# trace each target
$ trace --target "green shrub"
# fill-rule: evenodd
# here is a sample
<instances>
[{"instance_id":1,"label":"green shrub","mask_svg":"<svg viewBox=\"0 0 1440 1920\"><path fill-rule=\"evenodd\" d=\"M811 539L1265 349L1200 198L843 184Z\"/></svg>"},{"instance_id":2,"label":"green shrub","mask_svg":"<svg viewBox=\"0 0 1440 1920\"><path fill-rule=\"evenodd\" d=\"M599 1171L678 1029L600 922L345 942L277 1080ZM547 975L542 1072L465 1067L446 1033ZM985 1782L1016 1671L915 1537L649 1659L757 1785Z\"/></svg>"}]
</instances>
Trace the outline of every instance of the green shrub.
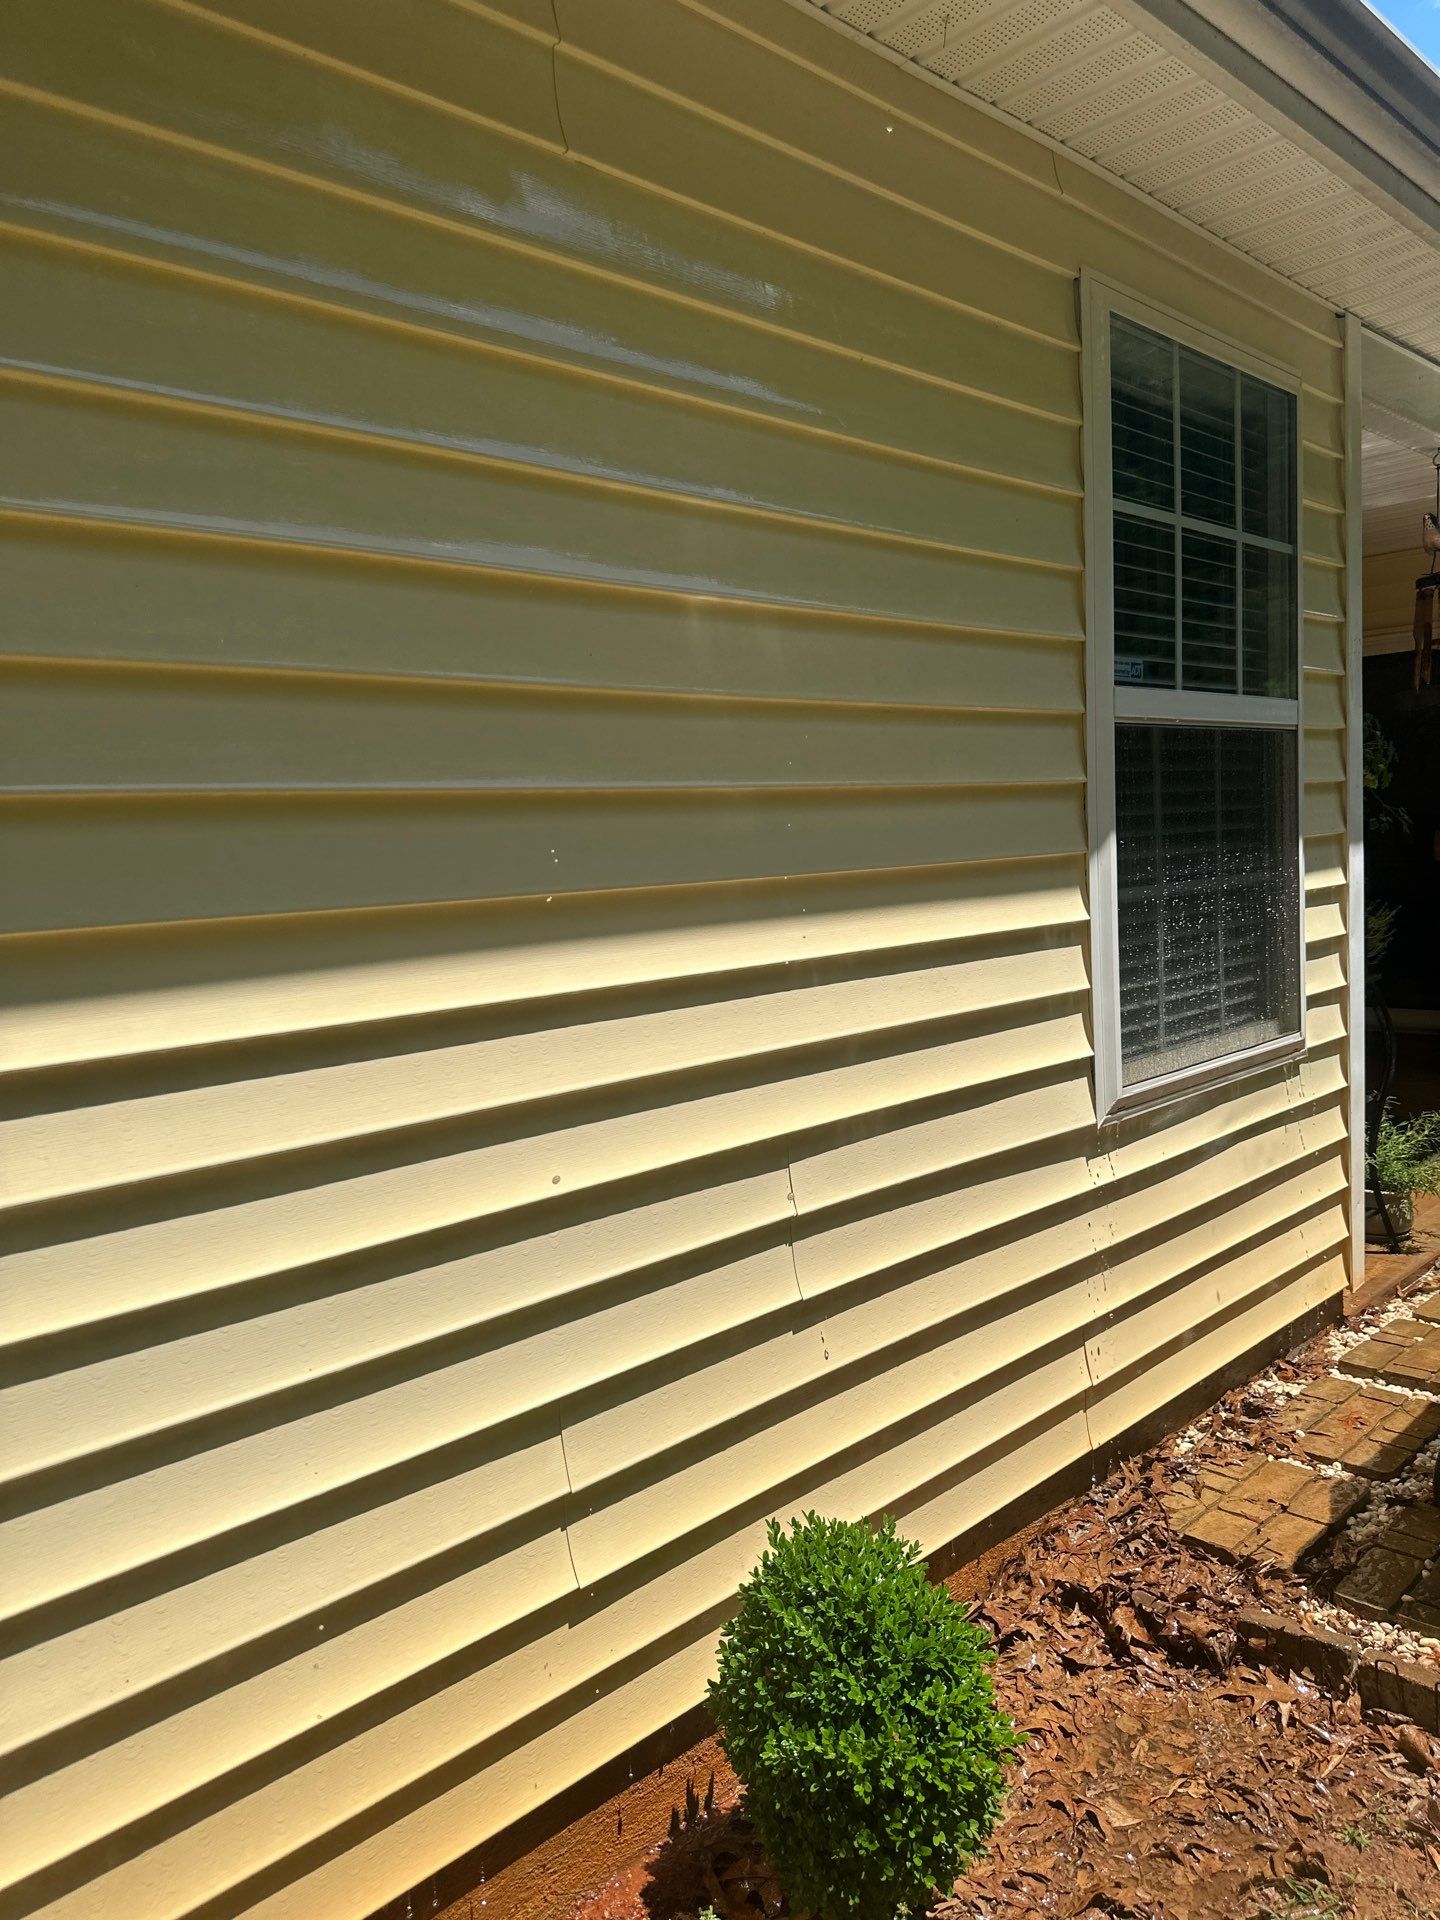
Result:
<instances>
[{"instance_id":1,"label":"green shrub","mask_svg":"<svg viewBox=\"0 0 1440 1920\"><path fill-rule=\"evenodd\" d=\"M768 1549L740 1593L738 1610L724 1634L710 1700L731 1763L745 1788L747 1809L787 1891L792 1910L816 1912L824 1920L884 1920L923 1913L935 1889L945 1891L981 1849L998 1816L1004 1787L1002 1767L1020 1740L993 1700L989 1639L926 1574L917 1546L898 1537L892 1520L877 1529L808 1514L788 1534L772 1521Z\"/></svg>"},{"instance_id":2,"label":"green shrub","mask_svg":"<svg viewBox=\"0 0 1440 1920\"><path fill-rule=\"evenodd\" d=\"M1365 959L1368 964L1377 966L1391 945L1399 912L1398 906L1382 903L1367 907L1365 919Z\"/></svg>"},{"instance_id":3,"label":"green shrub","mask_svg":"<svg viewBox=\"0 0 1440 1920\"><path fill-rule=\"evenodd\" d=\"M1368 1160L1367 1173L1370 1186L1389 1193L1440 1193L1440 1113L1424 1113L1409 1121L1397 1121L1392 1114L1393 1102L1388 1102L1378 1130L1375 1148Z\"/></svg>"},{"instance_id":4,"label":"green shrub","mask_svg":"<svg viewBox=\"0 0 1440 1920\"><path fill-rule=\"evenodd\" d=\"M1409 831L1410 820L1407 812L1390 804L1381 797L1392 781L1398 760L1398 750L1385 734L1374 713L1365 715L1363 738L1363 796L1366 827L1375 832Z\"/></svg>"}]
</instances>

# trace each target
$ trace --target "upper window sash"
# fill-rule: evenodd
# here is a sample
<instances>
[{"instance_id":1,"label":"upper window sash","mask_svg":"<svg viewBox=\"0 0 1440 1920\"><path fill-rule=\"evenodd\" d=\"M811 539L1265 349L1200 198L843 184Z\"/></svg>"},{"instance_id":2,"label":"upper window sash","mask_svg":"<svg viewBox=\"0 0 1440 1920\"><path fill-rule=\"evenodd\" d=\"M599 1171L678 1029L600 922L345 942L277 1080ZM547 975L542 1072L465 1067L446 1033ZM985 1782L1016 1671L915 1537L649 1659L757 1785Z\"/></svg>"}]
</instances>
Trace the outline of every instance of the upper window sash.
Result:
<instances>
[{"instance_id":1,"label":"upper window sash","mask_svg":"<svg viewBox=\"0 0 1440 1920\"><path fill-rule=\"evenodd\" d=\"M1109 631L1116 684L1245 698L1299 698L1299 459L1298 384L1278 370L1119 297L1102 302L1103 312L1087 316L1103 366L1092 399L1105 414L1087 484L1103 486L1109 512L1104 541L1110 569Z\"/></svg>"}]
</instances>

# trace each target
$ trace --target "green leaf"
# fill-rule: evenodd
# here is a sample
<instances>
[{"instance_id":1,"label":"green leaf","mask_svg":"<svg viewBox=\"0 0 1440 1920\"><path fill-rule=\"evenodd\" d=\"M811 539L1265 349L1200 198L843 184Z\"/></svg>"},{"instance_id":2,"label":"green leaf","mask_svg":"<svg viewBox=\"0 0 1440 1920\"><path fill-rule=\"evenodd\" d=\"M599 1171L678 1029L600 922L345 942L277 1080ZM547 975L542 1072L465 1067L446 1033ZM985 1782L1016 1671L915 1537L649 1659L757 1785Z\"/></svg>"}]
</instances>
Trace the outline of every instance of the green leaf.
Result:
<instances>
[{"instance_id":1,"label":"green leaf","mask_svg":"<svg viewBox=\"0 0 1440 1920\"><path fill-rule=\"evenodd\" d=\"M936 1890L946 1890L983 1845L1000 1811L1004 1765L1020 1741L995 1704L989 1673L994 1654L984 1633L941 1588L929 1584L918 1546L900 1537L892 1519L873 1527L810 1514L786 1529L770 1522L767 1551L740 1592L738 1610L722 1636L718 1674L708 1693L731 1763L745 1786L748 1808L796 1910L811 1910L822 1920L885 1920L924 1912Z\"/></svg>"}]
</instances>

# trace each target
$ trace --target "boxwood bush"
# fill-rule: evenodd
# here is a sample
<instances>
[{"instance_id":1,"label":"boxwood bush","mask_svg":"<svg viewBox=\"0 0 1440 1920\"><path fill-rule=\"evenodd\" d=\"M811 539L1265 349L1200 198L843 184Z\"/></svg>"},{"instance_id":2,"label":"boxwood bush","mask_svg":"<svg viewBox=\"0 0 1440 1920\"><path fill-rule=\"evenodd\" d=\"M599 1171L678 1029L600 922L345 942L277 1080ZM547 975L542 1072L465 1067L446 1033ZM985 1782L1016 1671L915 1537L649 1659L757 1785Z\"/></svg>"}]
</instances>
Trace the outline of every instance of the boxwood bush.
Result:
<instances>
[{"instance_id":1,"label":"boxwood bush","mask_svg":"<svg viewBox=\"0 0 1440 1920\"><path fill-rule=\"evenodd\" d=\"M981 1850L1001 1808L1004 1764L1020 1740L994 1702L989 1639L927 1575L917 1546L899 1537L892 1520L877 1528L808 1514L788 1532L771 1522L768 1549L740 1592L738 1609L721 1639L717 1676L708 1694L728 1758L745 1788L746 1806L796 1912L809 1910L827 1920L885 1920L921 1914Z\"/></svg>"}]
</instances>

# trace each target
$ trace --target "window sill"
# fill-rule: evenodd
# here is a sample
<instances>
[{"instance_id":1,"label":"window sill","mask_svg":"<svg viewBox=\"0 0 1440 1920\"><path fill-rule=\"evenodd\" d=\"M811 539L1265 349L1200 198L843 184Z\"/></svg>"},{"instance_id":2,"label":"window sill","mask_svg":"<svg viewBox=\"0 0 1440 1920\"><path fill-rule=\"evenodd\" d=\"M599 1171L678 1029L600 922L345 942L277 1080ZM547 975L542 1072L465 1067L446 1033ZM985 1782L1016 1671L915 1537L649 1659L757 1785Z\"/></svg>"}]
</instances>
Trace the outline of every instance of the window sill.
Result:
<instances>
[{"instance_id":1,"label":"window sill","mask_svg":"<svg viewBox=\"0 0 1440 1920\"><path fill-rule=\"evenodd\" d=\"M1103 1128L1136 1114L1156 1108L1195 1092L1214 1090L1273 1066L1301 1059L1306 1051L1304 1032L1296 1032L1241 1052L1228 1055L1140 1083L1122 1090L1097 1122Z\"/></svg>"}]
</instances>

